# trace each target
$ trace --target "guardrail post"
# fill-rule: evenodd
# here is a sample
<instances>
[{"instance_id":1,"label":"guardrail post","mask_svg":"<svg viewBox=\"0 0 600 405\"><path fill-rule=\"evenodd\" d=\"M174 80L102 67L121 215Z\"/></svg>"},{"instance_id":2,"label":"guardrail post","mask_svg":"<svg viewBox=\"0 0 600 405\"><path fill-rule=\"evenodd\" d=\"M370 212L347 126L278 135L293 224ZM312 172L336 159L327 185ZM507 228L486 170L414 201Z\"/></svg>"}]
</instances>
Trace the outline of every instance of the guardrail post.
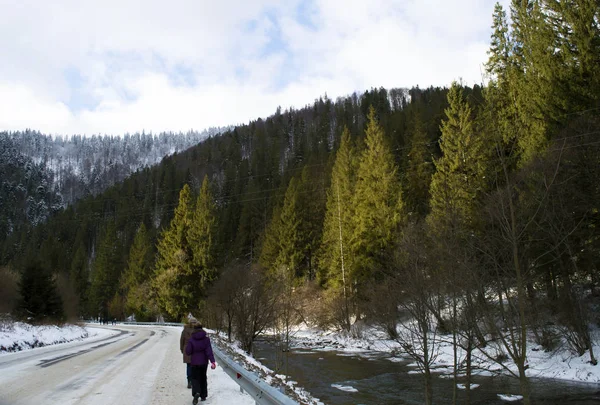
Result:
<instances>
[{"instance_id":1,"label":"guardrail post","mask_svg":"<svg viewBox=\"0 0 600 405\"><path fill-rule=\"evenodd\" d=\"M235 381L240 387L241 391L247 393L254 398L256 405L299 405L298 403L281 392L281 388L276 388L269 385L256 374L245 369L228 357L213 345L213 352L216 358L218 358L221 366L227 375Z\"/></svg>"}]
</instances>

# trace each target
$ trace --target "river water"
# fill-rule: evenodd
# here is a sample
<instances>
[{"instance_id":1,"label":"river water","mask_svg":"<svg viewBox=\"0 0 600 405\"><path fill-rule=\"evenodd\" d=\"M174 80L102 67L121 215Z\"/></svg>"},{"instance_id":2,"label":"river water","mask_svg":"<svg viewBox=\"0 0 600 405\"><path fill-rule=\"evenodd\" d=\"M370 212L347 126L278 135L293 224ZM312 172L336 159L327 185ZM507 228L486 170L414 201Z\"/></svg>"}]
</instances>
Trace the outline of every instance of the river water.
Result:
<instances>
[{"instance_id":1,"label":"river water","mask_svg":"<svg viewBox=\"0 0 600 405\"><path fill-rule=\"evenodd\" d=\"M390 361L389 356L379 353L375 354L371 353L352 354L330 351L314 351L301 349L287 352L287 366L283 365L278 371L279 374L285 374L327 405L374 404L380 405L424 404L424 387L422 375L408 373L415 369L408 366L409 361ZM600 386L596 384L584 384L545 379L531 380L533 404L556 405L600 405ZM497 394L519 395L519 385L517 380L509 377L474 377L472 382L481 385L470 392L472 405L495 404L520 404L521 401L505 402ZM452 399L453 380L436 376L433 380L434 404L450 404ZM260 341L255 344L254 356L274 371L276 367L276 350L272 344L266 341ZM459 403L463 403L465 396L464 391L459 390Z\"/></svg>"}]
</instances>

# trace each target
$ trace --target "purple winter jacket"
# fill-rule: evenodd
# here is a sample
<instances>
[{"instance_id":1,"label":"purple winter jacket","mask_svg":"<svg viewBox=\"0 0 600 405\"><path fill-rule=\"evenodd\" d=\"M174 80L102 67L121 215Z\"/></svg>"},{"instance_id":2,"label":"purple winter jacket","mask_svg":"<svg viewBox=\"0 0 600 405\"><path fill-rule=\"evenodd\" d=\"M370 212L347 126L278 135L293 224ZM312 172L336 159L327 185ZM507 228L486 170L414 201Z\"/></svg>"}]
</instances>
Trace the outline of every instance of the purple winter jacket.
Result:
<instances>
[{"instance_id":1,"label":"purple winter jacket","mask_svg":"<svg viewBox=\"0 0 600 405\"><path fill-rule=\"evenodd\" d=\"M208 364L210 359L211 364L215 362L211 344L206 332L202 328L196 332L193 333L186 346L185 350L186 354L191 356L191 365L195 366L200 365Z\"/></svg>"}]
</instances>

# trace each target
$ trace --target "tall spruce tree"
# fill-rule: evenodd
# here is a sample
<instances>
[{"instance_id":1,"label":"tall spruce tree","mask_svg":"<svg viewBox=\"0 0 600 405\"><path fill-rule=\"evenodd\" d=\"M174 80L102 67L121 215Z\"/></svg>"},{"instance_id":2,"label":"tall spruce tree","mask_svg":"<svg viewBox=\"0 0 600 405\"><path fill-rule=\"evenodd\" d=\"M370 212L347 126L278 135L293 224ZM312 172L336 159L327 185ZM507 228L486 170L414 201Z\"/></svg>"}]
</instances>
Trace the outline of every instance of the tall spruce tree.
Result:
<instances>
[{"instance_id":1,"label":"tall spruce tree","mask_svg":"<svg viewBox=\"0 0 600 405\"><path fill-rule=\"evenodd\" d=\"M212 194L209 188L208 176L205 176L195 206L192 221L188 230L188 242L190 245L192 256L194 286L198 289L197 293L204 296L206 284L213 280L216 274L214 255L215 244L216 220L216 210Z\"/></svg>"},{"instance_id":2,"label":"tall spruce tree","mask_svg":"<svg viewBox=\"0 0 600 405\"><path fill-rule=\"evenodd\" d=\"M89 267L85 247L82 243L76 249L71 264L69 278L74 285L79 299L79 307L80 313L85 311L88 306L87 304L88 300L89 276Z\"/></svg>"},{"instance_id":3,"label":"tall spruce tree","mask_svg":"<svg viewBox=\"0 0 600 405\"><path fill-rule=\"evenodd\" d=\"M541 17L545 29L544 33L553 47L545 50L544 57L541 63L546 74L552 73L554 81L550 84L554 90L555 98L556 116L547 117L561 125L572 118L571 113L586 111L593 105L598 103L600 96L598 91L600 83L600 76L597 72L600 61L600 3L596 0L571 0L567 1L547 0L540 1Z\"/></svg>"},{"instance_id":4,"label":"tall spruce tree","mask_svg":"<svg viewBox=\"0 0 600 405\"><path fill-rule=\"evenodd\" d=\"M524 165L542 152L547 147L549 136L549 128L554 124L548 117L562 115L556 85L560 73L551 66L558 67L550 61L555 58L553 49L558 45L550 27L546 22L540 1L526 0L512 0L511 9L512 30L510 36L510 92L511 100L514 104L516 136L520 163Z\"/></svg>"},{"instance_id":5,"label":"tall spruce tree","mask_svg":"<svg viewBox=\"0 0 600 405\"><path fill-rule=\"evenodd\" d=\"M281 209L276 208L271 222L266 230L265 241L261 254L261 263L268 269L270 274L275 277L281 272L285 272L288 278L293 280L303 276L300 272L300 264L303 256L303 252L300 235L300 228L301 220L298 211L298 188L296 179L292 178L289 183Z\"/></svg>"},{"instance_id":6,"label":"tall spruce tree","mask_svg":"<svg viewBox=\"0 0 600 405\"><path fill-rule=\"evenodd\" d=\"M18 303L18 312L23 318L33 322L48 321L64 321L64 316L63 303L57 289L55 278L52 272L38 263L34 262L27 265L21 273L21 278L18 284L20 299Z\"/></svg>"},{"instance_id":7,"label":"tall spruce tree","mask_svg":"<svg viewBox=\"0 0 600 405\"><path fill-rule=\"evenodd\" d=\"M429 140L421 119L420 112L415 109L413 123L410 150L408 156L408 165L406 169L406 201L407 209L421 217L425 216L428 210L429 190L433 169L432 156L430 149Z\"/></svg>"},{"instance_id":8,"label":"tall spruce tree","mask_svg":"<svg viewBox=\"0 0 600 405\"><path fill-rule=\"evenodd\" d=\"M280 249L280 239L279 239L281 224L281 205L276 205L273 210L271 219L264 231L262 243L258 260L259 264L268 270L273 268L277 260Z\"/></svg>"},{"instance_id":9,"label":"tall spruce tree","mask_svg":"<svg viewBox=\"0 0 600 405\"><path fill-rule=\"evenodd\" d=\"M333 297L339 297L342 301L342 319L344 328L349 331L351 324L350 318L353 299L353 284L349 270L353 268L352 261L352 256L350 252L350 241L352 236L354 212L352 203L356 178L356 169L357 156L351 140L349 130L345 127L342 134L340 147L337 152L332 172L331 186L328 190L325 217L323 227L323 234L319 254L319 282L332 292Z\"/></svg>"},{"instance_id":10,"label":"tall spruce tree","mask_svg":"<svg viewBox=\"0 0 600 405\"><path fill-rule=\"evenodd\" d=\"M92 266L92 280L90 288L91 303L90 313L94 316L100 316L107 318L109 314L109 304L117 290L121 272L123 267L122 246L122 242L118 237L114 222L110 221L106 226L103 232L98 249L97 254Z\"/></svg>"},{"instance_id":11,"label":"tall spruce tree","mask_svg":"<svg viewBox=\"0 0 600 405\"><path fill-rule=\"evenodd\" d=\"M260 246L259 239L264 230L264 208L265 204L264 200L254 196L259 195L260 188L252 178L244 190L244 196L250 196L240 202L241 208L240 217L235 238L235 246L236 256L249 265L256 262L260 254Z\"/></svg>"},{"instance_id":12,"label":"tall spruce tree","mask_svg":"<svg viewBox=\"0 0 600 405\"><path fill-rule=\"evenodd\" d=\"M148 320L152 314L152 309L151 282L153 267L153 249L151 243L151 239L143 222L139 227L129 252L127 267L122 276L121 287L124 291L125 295L125 308L128 313L134 313L137 320Z\"/></svg>"},{"instance_id":13,"label":"tall spruce tree","mask_svg":"<svg viewBox=\"0 0 600 405\"><path fill-rule=\"evenodd\" d=\"M200 297L194 296L195 286L189 283L190 276L193 275L193 254L188 239L188 231L191 225L193 213L191 191L189 185L185 184L179 195L179 202L172 220L168 229L164 231L157 245L157 259L153 286L157 294L159 307L175 319L180 319L189 311L196 308Z\"/></svg>"},{"instance_id":14,"label":"tall spruce tree","mask_svg":"<svg viewBox=\"0 0 600 405\"><path fill-rule=\"evenodd\" d=\"M488 52L489 57L486 68L487 73L492 75L495 80L505 80L505 76L509 67L510 61L510 53L509 30L506 13L503 7L500 3L496 3L493 14L492 35L491 34L490 48Z\"/></svg>"},{"instance_id":15,"label":"tall spruce tree","mask_svg":"<svg viewBox=\"0 0 600 405\"><path fill-rule=\"evenodd\" d=\"M502 142L509 144L515 142L522 128L517 123L516 100L521 89L516 83L520 82L522 75L515 61L518 57L518 53L514 53L514 46L509 35L509 28L506 13L501 5L497 3L494 9L491 42L490 48L488 52L489 58L486 64L486 71L489 76L488 85L484 92L488 124L486 130L494 135L498 143Z\"/></svg>"},{"instance_id":16,"label":"tall spruce tree","mask_svg":"<svg viewBox=\"0 0 600 405\"><path fill-rule=\"evenodd\" d=\"M326 287L338 290L345 290L344 294L348 296L351 291L351 284L349 270L353 268L349 245L353 227L354 211L352 202L355 188L357 155L352 143L348 129L344 128L332 172L331 184L327 194L326 212L323 227L323 234L319 254L319 282Z\"/></svg>"},{"instance_id":17,"label":"tall spruce tree","mask_svg":"<svg viewBox=\"0 0 600 405\"><path fill-rule=\"evenodd\" d=\"M325 205L324 175L322 170L311 170L312 168L304 166L298 186L298 203L300 222L299 230L300 238L300 243L303 255L300 265L300 272L305 275L310 281L316 277L316 255L321 238Z\"/></svg>"},{"instance_id":18,"label":"tall spruce tree","mask_svg":"<svg viewBox=\"0 0 600 405\"><path fill-rule=\"evenodd\" d=\"M440 145L443 155L435 162L436 172L432 175L431 186L430 214L428 220L433 229L444 230L457 226L462 229L472 229L477 219L477 209L478 201L485 190L486 180L486 161L488 161L483 137L475 129L473 113L468 103L464 98L462 87L454 81L448 94L449 105L445 112L446 117L441 126L442 135L440 141Z\"/></svg>"},{"instance_id":19,"label":"tall spruce tree","mask_svg":"<svg viewBox=\"0 0 600 405\"><path fill-rule=\"evenodd\" d=\"M397 175L397 169L394 158L386 139L383 129L376 120L375 109L371 107L368 114L368 120L366 130L366 148L362 153L358 169L355 191L353 199L354 207L353 236L350 242L353 265L352 277L359 289L362 284L374 278L383 265L383 259L394 240L404 213L404 204Z\"/></svg>"}]
</instances>

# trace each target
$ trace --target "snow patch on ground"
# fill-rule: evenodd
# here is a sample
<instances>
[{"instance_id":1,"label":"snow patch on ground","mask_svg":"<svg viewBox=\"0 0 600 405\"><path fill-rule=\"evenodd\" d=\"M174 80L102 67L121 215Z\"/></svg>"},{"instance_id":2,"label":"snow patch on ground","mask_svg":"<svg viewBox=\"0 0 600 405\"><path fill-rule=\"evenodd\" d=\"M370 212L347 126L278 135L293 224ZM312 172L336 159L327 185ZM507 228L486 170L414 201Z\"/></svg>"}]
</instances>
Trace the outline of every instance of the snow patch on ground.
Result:
<instances>
[{"instance_id":1,"label":"snow patch on ground","mask_svg":"<svg viewBox=\"0 0 600 405\"><path fill-rule=\"evenodd\" d=\"M463 390L467 389L466 388L466 385L464 384L457 384L457 388ZM481 385L477 384L470 384L470 389L475 389L479 387Z\"/></svg>"}]
</instances>

